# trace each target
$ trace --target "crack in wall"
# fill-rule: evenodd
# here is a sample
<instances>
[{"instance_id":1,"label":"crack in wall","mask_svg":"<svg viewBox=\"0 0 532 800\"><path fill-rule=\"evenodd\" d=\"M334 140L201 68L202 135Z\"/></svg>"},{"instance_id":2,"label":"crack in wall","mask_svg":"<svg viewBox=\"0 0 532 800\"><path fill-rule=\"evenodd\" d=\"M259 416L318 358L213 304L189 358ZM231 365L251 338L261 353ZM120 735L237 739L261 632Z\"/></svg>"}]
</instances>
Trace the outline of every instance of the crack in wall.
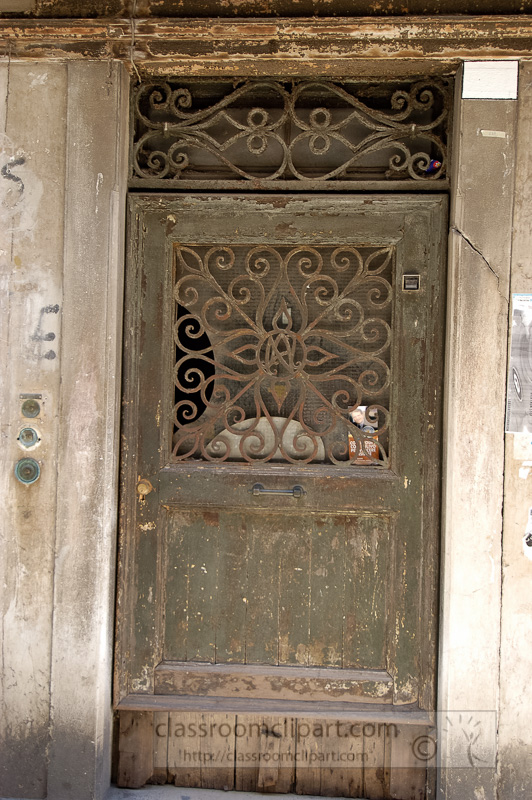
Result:
<instances>
[{"instance_id":1,"label":"crack in wall","mask_svg":"<svg viewBox=\"0 0 532 800\"><path fill-rule=\"evenodd\" d=\"M499 294L504 300L507 305L509 300L500 290L500 276L493 268L480 249L472 241L466 234L455 225L451 225L450 231L458 235L468 244L471 249L479 255L490 271L495 277L497 281L497 290Z\"/></svg>"}]
</instances>

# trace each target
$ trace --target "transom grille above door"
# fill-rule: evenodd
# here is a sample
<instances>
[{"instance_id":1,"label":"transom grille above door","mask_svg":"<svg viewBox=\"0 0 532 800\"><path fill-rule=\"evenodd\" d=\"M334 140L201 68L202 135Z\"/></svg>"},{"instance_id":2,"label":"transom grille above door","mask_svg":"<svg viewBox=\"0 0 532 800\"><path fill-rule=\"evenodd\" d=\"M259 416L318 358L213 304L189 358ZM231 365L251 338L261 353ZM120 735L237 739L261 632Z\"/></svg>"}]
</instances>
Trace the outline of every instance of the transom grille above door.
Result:
<instances>
[{"instance_id":1,"label":"transom grille above door","mask_svg":"<svg viewBox=\"0 0 532 800\"><path fill-rule=\"evenodd\" d=\"M392 298L394 247L315 245L185 245L174 243L174 338L176 347L173 457L175 461L197 458L213 461L368 464L387 466L391 364Z\"/></svg>"},{"instance_id":2,"label":"transom grille above door","mask_svg":"<svg viewBox=\"0 0 532 800\"><path fill-rule=\"evenodd\" d=\"M395 82L385 81L359 82L249 80L243 81L183 81L169 78L140 85L133 94L132 121L131 185L135 187L189 186L208 185L214 188L261 188L320 189L365 182L383 183L396 188L433 189L444 182L447 168L452 91L450 81L444 78Z\"/></svg>"}]
</instances>

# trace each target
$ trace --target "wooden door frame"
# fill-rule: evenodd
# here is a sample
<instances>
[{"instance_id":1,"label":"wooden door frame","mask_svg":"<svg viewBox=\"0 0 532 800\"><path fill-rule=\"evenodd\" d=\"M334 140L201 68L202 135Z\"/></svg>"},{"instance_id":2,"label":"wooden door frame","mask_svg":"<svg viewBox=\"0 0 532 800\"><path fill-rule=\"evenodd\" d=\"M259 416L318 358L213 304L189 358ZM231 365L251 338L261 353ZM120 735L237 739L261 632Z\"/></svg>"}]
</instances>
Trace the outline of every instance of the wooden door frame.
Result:
<instances>
[{"instance_id":1,"label":"wooden door frame","mask_svg":"<svg viewBox=\"0 0 532 800\"><path fill-rule=\"evenodd\" d=\"M449 423L444 433L444 479L442 486L444 492L446 519L450 513L453 517L453 526L450 532L455 542L460 530L462 537L467 537L461 511L456 506L446 487L451 481L456 487L456 477L463 467L461 453L461 438L455 439L453 435L455 431ZM446 385L447 389L445 397L447 421L458 415L461 403L460 394L464 387L456 384L456 375L452 367L456 362L456 356L450 355L455 348L460 348L459 338L452 334L456 324L452 320L453 309L449 308L446 364ZM447 643L440 637L440 657L438 683L439 700L438 709L456 709L456 699L444 699L449 686L448 679L453 679L452 671L457 668L460 672L464 671L459 663L450 664L446 656ZM457 285L464 286L464 278L462 271L467 254L463 249L468 247L467 237L463 237L457 242L453 233L450 241L452 252L449 259L449 287L456 299ZM445 617L449 609L454 616L456 626L461 625L460 610L456 602L457 591L447 592L450 576L447 562L442 565L442 575L446 585L441 596L441 621L444 631L452 632ZM450 752L457 742L452 739L457 733L445 725L441 731L444 746ZM486 705L480 697L474 709L463 691L456 694L462 696L461 706L466 710L487 709ZM449 772L443 768L438 774L440 791L446 796ZM462 123L465 109L463 102L457 97L457 105ZM493 697L493 691L485 685L488 697ZM449 393L451 382L454 385L452 398ZM455 215L458 206L453 195ZM448 546L444 545L444 555L448 555ZM442 753L442 768L446 762ZM460 172L455 179L458 184L460 178ZM456 226L456 222L451 222L451 229ZM494 772L489 780L494 781ZM472 403L470 394L467 402ZM473 142L469 143L473 151ZM485 107L483 113L489 110ZM496 619L497 610L494 609Z\"/></svg>"}]
</instances>

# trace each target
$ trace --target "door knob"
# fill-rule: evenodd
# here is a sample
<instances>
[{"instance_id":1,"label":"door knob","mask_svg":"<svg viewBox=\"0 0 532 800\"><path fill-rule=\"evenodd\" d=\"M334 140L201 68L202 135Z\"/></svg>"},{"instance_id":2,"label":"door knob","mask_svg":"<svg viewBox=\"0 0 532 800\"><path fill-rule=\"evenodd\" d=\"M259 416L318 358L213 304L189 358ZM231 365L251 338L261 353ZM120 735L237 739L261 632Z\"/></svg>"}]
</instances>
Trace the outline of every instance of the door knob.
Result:
<instances>
[{"instance_id":1,"label":"door knob","mask_svg":"<svg viewBox=\"0 0 532 800\"><path fill-rule=\"evenodd\" d=\"M140 479L136 486L136 490L140 498L143 499L152 491L155 489L148 479Z\"/></svg>"}]
</instances>

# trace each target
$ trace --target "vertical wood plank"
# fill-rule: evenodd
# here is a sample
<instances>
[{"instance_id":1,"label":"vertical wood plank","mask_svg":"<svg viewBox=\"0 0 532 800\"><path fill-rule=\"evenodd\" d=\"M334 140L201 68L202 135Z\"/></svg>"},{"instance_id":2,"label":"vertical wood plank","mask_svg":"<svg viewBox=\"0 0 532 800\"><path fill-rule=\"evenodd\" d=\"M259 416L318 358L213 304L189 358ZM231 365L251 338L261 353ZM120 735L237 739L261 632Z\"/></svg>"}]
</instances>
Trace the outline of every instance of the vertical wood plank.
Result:
<instances>
[{"instance_id":1,"label":"vertical wood plank","mask_svg":"<svg viewBox=\"0 0 532 800\"><path fill-rule=\"evenodd\" d=\"M219 547L217 559L218 585L216 607L216 663L231 662L245 663L245 636L247 593L247 573L248 551L247 531L244 517L239 514L223 515L226 520L219 538Z\"/></svg>"},{"instance_id":2,"label":"vertical wood plank","mask_svg":"<svg viewBox=\"0 0 532 800\"><path fill-rule=\"evenodd\" d=\"M282 547L283 531L273 524L263 527L254 515L250 515L247 525L249 540L248 575L248 588L246 626L246 663L278 664L278 640L279 592L279 552Z\"/></svg>"},{"instance_id":3,"label":"vertical wood plank","mask_svg":"<svg viewBox=\"0 0 532 800\"><path fill-rule=\"evenodd\" d=\"M141 788L152 778L154 763L153 732L153 712L135 712L121 711L119 719L120 730L119 737L119 746L117 780L117 786L124 788Z\"/></svg>"},{"instance_id":4,"label":"vertical wood plank","mask_svg":"<svg viewBox=\"0 0 532 800\"><path fill-rule=\"evenodd\" d=\"M371 737L363 737L364 766L363 773L363 796L369 800L379 800L389 797L389 770L386 769L386 748L389 743L389 737L394 735L393 730L390 735L384 729L379 729L378 735Z\"/></svg>"},{"instance_id":5,"label":"vertical wood plank","mask_svg":"<svg viewBox=\"0 0 532 800\"><path fill-rule=\"evenodd\" d=\"M512 765L519 762L517 718L521 717L523 695L515 683L511 693L520 710L507 705L501 690L501 577L509 563L500 557L502 508L508 522L512 503L504 494L504 404L506 385L508 316L507 289L510 269L520 262L523 254L512 247L511 233L519 227L526 237L526 257L521 266L530 273L530 210L526 210L526 223L512 215L512 202L522 202L521 181L527 182L527 202L531 187L524 159L530 152L530 136L521 118L523 91L530 92L529 76L523 82L520 74L519 100L467 100L456 97L450 230L448 307L451 311L446 340L445 416L448 422L443 448L445 494L443 509L446 532L440 593L442 605L440 685L439 700L442 709L504 709L510 716ZM449 797L506 795L495 770L442 770L442 795ZM450 755L465 745L460 726L444 726L442 750ZM476 445L464 450L464 431L454 423L467 408L467 441ZM504 137L495 144L477 133L485 129L504 131ZM505 576L504 585L520 592L515 572ZM524 152L515 147L516 120L521 134L525 136ZM512 767L510 797L516 792L515 772ZM515 659L513 653L510 674L515 681ZM459 629L461 646L455 647L455 634ZM476 353L475 368L471 370L471 354ZM528 695L530 681L528 664L526 690ZM525 499L524 482L520 480L520 491ZM525 796L529 793L530 780L527 776ZM493 264L496 275L484 268ZM518 546L514 533L508 540ZM513 179L519 180L514 194ZM523 652L517 644L515 656ZM527 736L531 727L526 719ZM524 610L519 596L520 614ZM516 620L512 619L512 638ZM526 102L530 114L529 93Z\"/></svg>"},{"instance_id":6,"label":"vertical wood plank","mask_svg":"<svg viewBox=\"0 0 532 800\"><path fill-rule=\"evenodd\" d=\"M363 725L354 725L332 719L326 720L299 720L298 725L296 776L296 790L298 794L312 794L326 796L353 797L362 797L364 789L364 748Z\"/></svg>"},{"instance_id":7,"label":"vertical wood plank","mask_svg":"<svg viewBox=\"0 0 532 800\"><path fill-rule=\"evenodd\" d=\"M321 746L321 738L315 737L313 729L315 722L311 719L297 720L296 739L296 761L295 790L297 794L308 795L321 795L321 770L319 766L319 758Z\"/></svg>"},{"instance_id":8,"label":"vertical wood plank","mask_svg":"<svg viewBox=\"0 0 532 800\"><path fill-rule=\"evenodd\" d=\"M193 516L191 525L187 530L189 559L188 570L189 604L187 659L215 662L216 642L215 620L216 616L217 568L218 537L220 521L220 516L217 511L207 511Z\"/></svg>"},{"instance_id":9,"label":"vertical wood plank","mask_svg":"<svg viewBox=\"0 0 532 800\"><path fill-rule=\"evenodd\" d=\"M172 511L168 513L167 530L166 573L165 587L166 595L165 618L165 639L163 649L164 657L169 660L187 661L189 600L188 595L188 553L189 537L187 533L191 525L190 514L182 511L176 512Z\"/></svg>"},{"instance_id":10,"label":"vertical wood plank","mask_svg":"<svg viewBox=\"0 0 532 800\"><path fill-rule=\"evenodd\" d=\"M523 712L523 698L528 695L531 675L529 650L522 648L522 637L516 637L517 620L527 620L528 633L525 637L530 640L530 621L532 617L532 596L530 592L530 562L523 558L522 541L514 533L521 529L529 512L532 477L527 477L528 491L524 491L523 462L532 456L530 437L525 451L526 433L519 436L508 434L506 438L506 458L504 472L504 505L503 560L500 687L498 741L500 753L512 753L511 757L500 757L501 778L498 789L500 797L525 796L530 792L530 777L527 766L530 750L530 715ZM532 275L529 257L532 244L532 229L530 225L532 202L532 164L530 142L532 138L532 63L524 58L519 67L519 87L516 162L519 166L515 174L515 204L514 208L511 277L511 292L527 293L532 291ZM519 771L514 768L518 762L523 766ZM493 674L492 681L497 682L497 675Z\"/></svg>"},{"instance_id":11,"label":"vertical wood plank","mask_svg":"<svg viewBox=\"0 0 532 800\"><path fill-rule=\"evenodd\" d=\"M130 253L126 286L126 330L130 333L125 353L126 360L124 390L126 399L124 405L122 463L123 467L122 506L125 513L121 530L134 544L127 556L121 555L121 613L119 617L120 634L130 625L131 639L129 643L120 635L118 640L125 647L129 664L127 685L120 686L122 695L130 691L153 691L153 673L151 668L161 660L161 611L158 602L163 590L159 587L162 538L157 533L157 525L166 514L159 502L158 481L154 479L154 490L141 500L134 489L140 476L154 475L161 460L158 437L149 427L160 407L165 372L162 368L165 337L164 328L165 269L150 274L145 258L153 258L157 263L166 264L165 246L151 226L137 224L140 220L133 208L135 200L130 201ZM117 672L119 679L124 669Z\"/></svg>"},{"instance_id":12,"label":"vertical wood plank","mask_svg":"<svg viewBox=\"0 0 532 800\"><path fill-rule=\"evenodd\" d=\"M257 791L268 793L287 793L291 791L294 783L295 769L295 742L294 738L295 728L294 721L288 718L270 717L263 717L262 721L260 741L260 763L257 781Z\"/></svg>"},{"instance_id":13,"label":"vertical wood plank","mask_svg":"<svg viewBox=\"0 0 532 800\"><path fill-rule=\"evenodd\" d=\"M240 791L256 792L259 770L260 746L262 719L257 716L236 716L235 733L236 760L235 769L235 790Z\"/></svg>"},{"instance_id":14,"label":"vertical wood plank","mask_svg":"<svg viewBox=\"0 0 532 800\"><path fill-rule=\"evenodd\" d=\"M234 788L235 758L235 716L228 714L170 713L168 756L168 775L176 786L230 790Z\"/></svg>"},{"instance_id":15,"label":"vertical wood plank","mask_svg":"<svg viewBox=\"0 0 532 800\"><path fill-rule=\"evenodd\" d=\"M312 524L309 516L287 515L280 523L284 529L283 545L280 552L279 644L279 664L309 664L310 583L310 561L311 555L310 544Z\"/></svg>"},{"instance_id":16,"label":"vertical wood plank","mask_svg":"<svg viewBox=\"0 0 532 800\"><path fill-rule=\"evenodd\" d=\"M234 789L235 741L235 716L228 714L204 714L201 719L208 732L207 736L201 739L201 784L203 788L229 790Z\"/></svg>"},{"instance_id":17,"label":"vertical wood plank","mask_svg":"<svg viewBox=\"0 0 532 800\"><path fill-rule=\"evenodd\" d=\"M107 790L111 704L110 700L115 570L121 377L125 200L127 185L129 78L122 63L70 62L66 66L68 77L67 106L67 165L65 215L64 250L60 403L54 406L60 425L56 487L57 515L55 530L54 616L52 632L51 726L47 790L49 797L101 797ZM59 153L54 142L51 147L52 172L45 202L55 208L50 192L56 183ZM52 120L64 128L64 122L50 107L42 121ZM48 227L43 236L55 239L55 232ZM38 137L42 133L41 123L32 127ZM33 106L30 115L27 119L41 117ZM38 231L34 231L36 244L42 248ZM24 94L31 103L26 80ZM48 463L49 472L56 471L52 461ZM49 78L48 84L55 87L55 79Z\"/></svg>"},{"instance_id":18,"label":"vertical wood plank","mask_svg":"<svg viewBox=\"0 0 532 800\"><path fill-rule=\"evenodd\" d=\"M387 572L388 556L388 528L390 521L387 517L367 516L362 515L346 522L348 526L346 556L345 604L344 667L385 668L386 630L386 589L391 577Z\"/></svg>"},{"instance_id":19,"label":"vertical wood plank","mask_svg":"<svg viewBox=\"0 0 532 800\"><path fill-rule=\"evenodd\" d=\"M50 685L54 592L60 592L53 579L56 529L58 436L63 420L58 410L63 344L61 336L64 231L67 83L66 63L22 62L6 58L0 66L0 359L0 407L2 411L2 447L0 451L0 490L3 497L0 570L0 635L2 646L0 677L1 712L0 717L0 796L45 796L47 788L48 753L46 744L50 734ZM22 417L20 393L42 392L41 413L34 422L41 441L35 452L23 452L18 440L19 428L31 421ZM12 474L15 463L26 454L44 465L39 480L29 488L18 483ZM73 680L74 671L65 666L65 682L68 686L70 722L80 734L79 686ZM72 636L86 617L86 636L94 620L103 621L103 617L87 613L72 614L70 632ZM88 666L85 687L91 684L94 674ZM69 648L67 643L61 649L63 664ZM84 667L91 658L92 649L85 656ZM48 307L57 308L56 312L45 312Z\"/></svg>"},{"instance_id":20,"label":"vertical wood plank","mask_svg":"<svg viewBox=\"0 0 532 800\"><path fill-rule=\"evenodd\" d=\"M202 716L195 713L170 713L168 729L168 778L177 786L184 786L192 788L198 788L202 787L200 766L201 752L199 739L195 736L190 736L190 732L197 731Z\"/></svg>"},{"instance_id":21,"label":"vertical wood plank","mask_svg":"<svg viewBox=\"0 0 532 800\"><path fill-rule=\"evenodd\" d=\"M344 574L345 548L345 517L322 517L312 518L310 586L310 611L309 664L314 665L342 666L343 656Z\"/></svg>"},{"instance_id":22,"label":"vertical wood plank","mask_svg":"<svg viewBox=\"0 0 532 800\"><path fill-rule=\"evenodd\" d=\"M166 784L168 780L168 745L169 711L153 712L153 774L150 782L157 784Z\"/></svg>"},{"instance_id":23,"label":"vertical wood plank","mask_svg":"<svg viewBox=\"0 0 532 800\"><path fill-rule=\"evenodd\" d=\"M410 726L400 726L399 735L389 740L390 752L390 797L394 800L402 800L406 797L410 800L426 800L427 762L416 758L417 746L420 736L424 735L426 729Z\"/></svg>"},{"instance_id":24,"label":"vertical wood plank","mask_svg":"<svg viewBox=\"0 0 532 800\"><path fill-rule=\"evenodd\" d=\"M361 797L363 789L363 737L358 735L358 731L353 732L351 723L340 723L334 720L328 720L323 723L323 737L321 751L321 791L324 796L353 797Z\"/></svg>"},{"instance_id":25,"label":"vertical wood plank","mask_svg":"<svg viewBox=\"0 0 532 800\"><path fill-rule=\"evenodd\" d=\"M436 476L439 468L433 459L439 448L432 432L437 421L435 413L439 403L442 370L440 356L441 350L434 338L435 330L441 331L440 311L442 307L440 290L443 270L437 270L437 258L427 258L427 241L423 242L422 226L427 223L418 215L409 213L404 221L411 234L408 250L403 251L404 262L426 260L428 281L431 288L430 301L420 305L410 302L411 297L396 285L394 312L398 331L412 331L407 344L396 349L394 393L408 399L408 413L396 413L396 439L394 467L398 475L407 477L401 491L392 539L395 559L394 606L390 613L391 630L395 629L391 639L391 657L394 679L394 702L401 704L419 701L421 629L434 630L433 608L421 602L422 561L425 537L431 532L433 540L439 528L439 518L433 516L434 504L426 503L425 492L431 493L429 474ZM429 247L434 255L442 252L442 226L434 225ZM434 652L430 637L423 636L424 649Z\"/></svg>"},{"instance_id":26,"label":"vertical wood plank","mask_svg":"<svg viewBox=\"0 0 532 800\"><path fill-rule=\"evenodd\" d=\"M156 437L150 435L145 426L151 417L148 409L156 409L161 395L160 343L162 339L162 316L158 311L164 291L164 277L162 271L147 281L143 258L147 252L160 263L164 263L164 246L147 226L136 226L130 212L131 230L129 268L126 283L126 330L131 330L131 339L125 353L125 389L128 400L124 403L123 440L130 445L122 448L122 534L131 541L131 550L120 554L120 578L117 608L119 646L126 650L121 655L129 662L127 670L117 670L117 691L119 698L131 691L153 691L153 667L161 658L160 646L162 641L158 627L161 612L157 602L160 592L157 584L160 577L159 558L161 541L156 531L160 509L157 488L141 501L134 488L140 475L153 475L160 457ZM137 380L144 390L137 394Z\"/></svg>"}]
</instances>

